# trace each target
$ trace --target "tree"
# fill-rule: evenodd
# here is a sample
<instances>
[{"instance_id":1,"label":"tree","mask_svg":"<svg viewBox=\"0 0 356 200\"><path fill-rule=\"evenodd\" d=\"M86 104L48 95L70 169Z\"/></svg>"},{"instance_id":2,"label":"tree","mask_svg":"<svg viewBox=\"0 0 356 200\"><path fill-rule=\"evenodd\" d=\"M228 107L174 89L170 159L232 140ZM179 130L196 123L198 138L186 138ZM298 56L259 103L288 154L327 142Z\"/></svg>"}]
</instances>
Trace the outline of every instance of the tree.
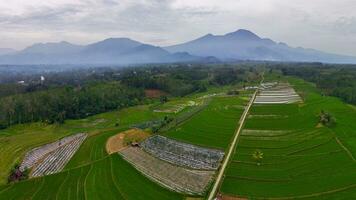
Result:
<instances>
[{"instance_id":1,"label":"tree","mask_svg":"<svg viewBox=\"0 0 356 200\"><path fill-rule=\"evenodd\" d=\"M329 127L334 125L335 124L335 120L330 113L328 113L323 110L322 109L319 115L319 123L320 123L325 126Z\"/></svg>"},{"instance_id":2,"label":"tree","mask_svg":"<svg viewBox=\"0 0 356 200\"><path fill-rule=\"evenodd\" d=\"M261 150L257 149L256 149L252 155L252 158L256 161L257 165L261 165L260 164L263 158L263 152Z\"/></svg>"},{"instance_id":3,"label":"tree","mask_svg":"<svg viewBox=\"0 0 356 200\"><path fill-rule=\"evenodd\" d=\"M160 96L160 101L162 104L168 102L168 97L164 95L162 96Z\"/></svg>"}]
</instances>

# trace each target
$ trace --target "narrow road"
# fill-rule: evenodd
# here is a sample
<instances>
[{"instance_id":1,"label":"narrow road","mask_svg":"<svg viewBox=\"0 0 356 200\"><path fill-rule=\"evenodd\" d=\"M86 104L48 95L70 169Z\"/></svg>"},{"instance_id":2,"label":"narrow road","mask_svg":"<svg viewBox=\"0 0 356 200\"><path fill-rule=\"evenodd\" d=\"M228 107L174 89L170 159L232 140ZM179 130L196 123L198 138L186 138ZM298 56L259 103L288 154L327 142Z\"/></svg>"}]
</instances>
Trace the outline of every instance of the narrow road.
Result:
<instances>
[{"instance_id":1,"label":"narrow road","mask_svg":"<svg viewBox=\"0 0 356 200\"><path fill-rule=\"evenodd\" d=\"M236 132L232 142L230 146L227 154L223 162L220 170L217 177L212 189L208 197L208 200L213 200L215 197L221 181L228 163L236 145L237 141L238 138L245 122L245 120L254 101L258 92L258 88L254 93L251 99L242 116L240 121L239 126ZM261 83L263 82L264 78L262 78Z\"/></svg>"}]
</instances>

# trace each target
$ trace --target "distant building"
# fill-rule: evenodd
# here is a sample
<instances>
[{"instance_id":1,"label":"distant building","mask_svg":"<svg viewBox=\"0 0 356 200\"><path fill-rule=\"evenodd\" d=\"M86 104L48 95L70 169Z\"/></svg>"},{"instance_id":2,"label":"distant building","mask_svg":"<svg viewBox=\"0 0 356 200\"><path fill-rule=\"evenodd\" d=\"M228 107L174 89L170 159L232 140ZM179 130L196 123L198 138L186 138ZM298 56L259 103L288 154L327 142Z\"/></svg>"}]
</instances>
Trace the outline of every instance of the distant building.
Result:
<instances>
[{"instance_id":1,"label":"distant building","mask_svg":"<svg viewBox=\"0 0 356 200\"><path fill-rule=\"evenodd\" d=\"M258 86L249 86L245 87L245 90L253 90L258 89Z\"/></svg>"},{"instance_id":2,"label":"distant building","mask_svg":"<svg viewBox=\"0 0 356 200\"><path fill-rule=\"evenodd\" d=\"M45 77L43 76L41 76L40 79L41 84L43 84L44 80L45 82Z\"/></svg>"}]
</instances>

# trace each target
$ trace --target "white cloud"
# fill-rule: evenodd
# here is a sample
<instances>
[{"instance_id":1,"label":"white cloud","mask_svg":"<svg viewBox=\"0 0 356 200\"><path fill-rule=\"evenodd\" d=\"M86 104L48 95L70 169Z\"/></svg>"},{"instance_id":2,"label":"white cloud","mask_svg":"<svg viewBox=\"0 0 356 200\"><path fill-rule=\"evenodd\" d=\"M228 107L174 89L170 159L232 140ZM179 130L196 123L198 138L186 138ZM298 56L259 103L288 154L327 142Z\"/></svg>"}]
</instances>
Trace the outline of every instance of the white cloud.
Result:
<instances>
[{"instance_id":1,"label":"white cloud","mask_svg":"<svg viewBox=\"0 0 356 200\"><path fill-rule=\"evenodd\" d=\"M285 42L295 46L301 46L314 48L332 52L356 55L356 11L356 3L352 0L300 0L296 1L276 0L45 0L14 0L8 1L0 0L0 46L21 48L34 42L55 41L67 40L76 43L86 43L111 37L127 37L158 45L164 45L187 41L208 33L221 34L243 28L249 29L262 36Z\"/></svg>"}]
</instances>

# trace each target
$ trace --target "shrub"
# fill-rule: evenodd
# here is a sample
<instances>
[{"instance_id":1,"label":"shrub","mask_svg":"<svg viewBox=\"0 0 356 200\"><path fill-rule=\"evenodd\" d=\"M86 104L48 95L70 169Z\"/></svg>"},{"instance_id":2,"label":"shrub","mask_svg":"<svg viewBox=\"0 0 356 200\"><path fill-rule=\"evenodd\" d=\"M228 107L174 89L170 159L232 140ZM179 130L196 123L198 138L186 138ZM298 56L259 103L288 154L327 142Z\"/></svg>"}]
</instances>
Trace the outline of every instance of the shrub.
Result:
<instances>
[{"instance_id":1,"label":"shrub","mask_svg":"<svg viewBox=\"0 0 356 200\"><path fill-rule=\"evenodd\" d=\"M31 172L27 168L23 171L20 170L20 166L19 164L15 164L11 171L9 176L8 178L8 182L11 183L11 182L15 182L27 179L29 178L29 172Z\"/></svg>"},{"instance_id":2,"label":"shrub","mask_svg":"<svg viewBox=\"0 0 356 200\"><path fill-rule=\"evenodd\" d=\"M326 112L323 110L322 110L319 115L319 123L320 123L325 126L329 127L334 125L335 124L335 120L331 114Z\"/></svg>"}]
</instances>

